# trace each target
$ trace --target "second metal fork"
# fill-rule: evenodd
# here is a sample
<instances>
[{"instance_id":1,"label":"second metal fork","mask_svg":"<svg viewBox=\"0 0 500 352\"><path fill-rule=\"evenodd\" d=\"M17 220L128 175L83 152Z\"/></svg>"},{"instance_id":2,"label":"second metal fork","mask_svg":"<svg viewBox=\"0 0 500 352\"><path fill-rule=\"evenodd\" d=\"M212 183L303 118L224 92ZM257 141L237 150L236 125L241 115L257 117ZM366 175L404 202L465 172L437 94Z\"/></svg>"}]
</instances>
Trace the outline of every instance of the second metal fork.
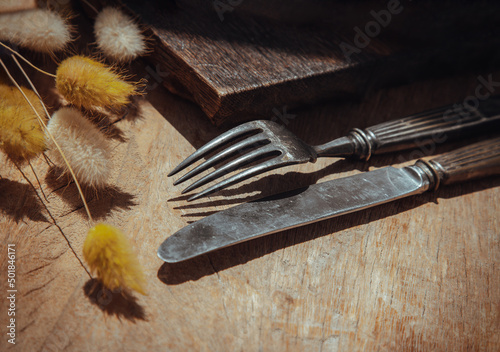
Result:
<instances>
[{"instance_id":1,"label":"second metal fork","mask_svg":"<svg viewBox=\"0 0 500 352\"><path fill-rule=\"evenodd\" d=\"M316 161L317 157L356 157L368 160L372 154L378 154L411 148L431 142L440 143L457 137L485 131L500 122L500 97L493 97L480 103L477 108L458 104L446 106L396 120L383 123L362 130L355 128L348 135L319 146L310 146L297 137L283 126L272 121L260 120L245 123L226 132L201 147L177 166L168 176L174 175L210 153L239 139L243 139L214 155L175 181L174 185L181 183L216 165L238 154L243 154L198 180L182 191L184 193L194 190L233 171L260 160L267 159L263 162L247 169L216 184L189 198L188 201L194 200L235 184L256 175L270 170L289 165Z\"/></svg>"}]
</instances>

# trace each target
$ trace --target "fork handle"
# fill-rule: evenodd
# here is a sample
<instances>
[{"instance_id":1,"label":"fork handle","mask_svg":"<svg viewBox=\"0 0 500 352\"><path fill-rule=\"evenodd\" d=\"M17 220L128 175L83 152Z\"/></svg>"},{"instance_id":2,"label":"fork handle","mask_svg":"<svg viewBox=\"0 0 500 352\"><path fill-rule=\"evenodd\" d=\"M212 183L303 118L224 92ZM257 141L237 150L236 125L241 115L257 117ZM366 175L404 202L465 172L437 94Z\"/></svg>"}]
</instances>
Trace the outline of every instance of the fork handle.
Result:
<instances>
[{"instance_id":1,"label":"fork handle","mask_svg":"<svg viewBox=\"0 0 500 352\"><path fill-rule=\"evenodd\" d=\"M437 189L440 185L445 185L493 175L500 174L500 136L492 139L481 142L449 152L431 160L418 160L415 165L425 172L429 179L431 184L431 188Z\"/></svg>"},{"instance_id":2,"label":"fork handle","mask_svg":"<svg viewBox=\"0 0 500 352\"><path fill-rule=\"evenodd\" d=\"M463 103L446 106L396 120L386 122L364 129L353 129L343 140L349 139L352 146L350 150L352 156L367 160L374 154L379 154L413 148L425 145L442 143L465 135L469 136L490 129L496 124L500 123L500 95L479 102L477 109ZM317 156L345 156L347 155L334 155L335 140L320 147ZM343 143L345 149L350 149L345 147L347 143Z\"/></svg>"}]
</instances>

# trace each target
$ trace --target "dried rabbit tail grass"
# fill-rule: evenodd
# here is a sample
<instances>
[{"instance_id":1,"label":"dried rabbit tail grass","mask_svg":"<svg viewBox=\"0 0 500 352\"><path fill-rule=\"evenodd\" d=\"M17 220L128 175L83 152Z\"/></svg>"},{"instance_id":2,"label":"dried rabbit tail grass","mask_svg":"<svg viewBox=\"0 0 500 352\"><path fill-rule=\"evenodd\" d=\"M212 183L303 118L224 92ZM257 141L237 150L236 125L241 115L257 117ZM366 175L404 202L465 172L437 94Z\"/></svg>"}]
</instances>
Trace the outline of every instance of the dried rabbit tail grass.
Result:
<instances>
[{"instance_id":1,"label":"dried rabbit tail grass","mask_svg":"<svg viewBox=\"0 0 500 352\"><path fill-rule=\"evenodd\" d=\"M106 57L116 62L128 62L145 53L146 49L146 45L145 38L137 24L126 14L120 9L112 7L106 7L97 15L94 26L94 31L99 49L103 52Z\"/></svg>"},{"instance_id":2,"label":"dried rabbit tail grass","mask_svg":"<svg viewBox=\"0 0 500 352\"><path fill-rule=\"evenodd\" d=\"M83 245L83 252L84 258L89 266L91 272L95 274L105 287L111 290L120 289L131 289L145 295L144 284L145 281L142 269L132 249L128 240L120 230L110 225L100 223L90 229Z\"/></svg>"},{"instance_id":3,"label":"dried rabbit tail grass","mask_svg":"<svg viewBox=\"0 0 500 352\"><path fill-rule=\"evenodd\" d=\"M4 84L0 84L0 147L7 155L12 160L16 162L26 161L42 153L45 149L45 145L44 132L35 113L26 101L20 91L16 88ZM36 94L27 88L21 87L22 91L32 103L41 118L45 117L43 108Z\"/></svg>"},{"instance_id":4,"label":"dried rabbit tail grass","mask_svg":"<svg viewBox=\"0 0 500 352\"><path fill-rule=\"evenodd\" d=\"M109 67L97 61L87 57L81 56L73 56L62 61L57 70L56 75L56 87L61 95L70 103L80 108L92 109L96 107L100 107L112 109L124 107L130 100L130 96L139 94L137 84L133 84L125 81L122 75L114 71Z\"/></svg>"},{"instance_id":5,"label":"dried rabbit tail grass","mask_svg":"<svg viewBox=\"0 0 500 352\"><path fill-rule=\"evenodd\" d=\"M92 187L99 188L107 184L111 168L111 155L110 148L106 139L99 129L81 114L81 112L73 108L66 107L60 109L53 114L48 123L47 130L54 138L59 145L67 160L74 172L78 181ZM56 164L63 168L64 170L69 171L59 151L55 149L53 143L50 138L46 138L47 144L52 150L50 154Z\"/></svg>"},{"instance_id":6,"label":"dried rabbit tail grass","mask_svg":"<svg viewBox=\"0 0 500 352\"><path fill-rule=\"evenodd\" d=\"M4 41L8 41L13 44L21 46L37 52L52 54L51 53L63 50L71 40L71 27L68 23L59 13L44 9L35 9L31 10L0 14L0 40Z\"/></svg>"}]
</instances>

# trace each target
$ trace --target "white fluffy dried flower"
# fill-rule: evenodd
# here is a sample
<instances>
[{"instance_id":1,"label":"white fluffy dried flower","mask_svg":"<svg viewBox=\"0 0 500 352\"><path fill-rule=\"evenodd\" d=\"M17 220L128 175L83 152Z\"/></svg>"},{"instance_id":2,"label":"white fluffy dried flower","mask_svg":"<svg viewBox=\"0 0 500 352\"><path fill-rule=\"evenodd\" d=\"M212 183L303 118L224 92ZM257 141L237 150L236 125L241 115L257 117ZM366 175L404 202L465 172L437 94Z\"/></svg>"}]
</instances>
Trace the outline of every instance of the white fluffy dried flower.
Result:
<instances>
[{"instance_id":1,"label":"white fluffy dried flower","mask_svg":"<svg viewBox=\"0 0 500 352\"><path fill-rule=\"evenodd\" d=\"M0 14L0 40L8 41L14 44L42 53L50 53L62 50L71 40L71 33L70 26L60 14L46 9L35 9L31 10Z\"/></svg>"},{"instance_id":2,"label":"white fluffy dried flower","mask_svg":"<svg viewBox=\"0 0 500 352\"><path fill-rule=\"evenodd\" d=\"M95 21L94 30L98 46L103 53L109 58L115 61L120 62L130 61L143 54L146 50L145 38L137 24L127 15L119 9L111 7L105 7L98 15Z\"/></svg>"},{"instance_id":3,"label":"white fluffy dried flower","mask_svg":"<svg viewBox=\"0 0 500 352\"><path fill-rule=\"evenodd\" d=\"M52 135L60 147L79 181L90 186L98 188L104 186L108 180L111 168L110 148L104 136L95 125L94 125L77 110L73 108L64 107L60 109L53 114L48 123L47 129ZM51 150L50 155L58 165L68 171L67 166L51 139L47 136L47 144Z\"/></svg>"}]
</instances>

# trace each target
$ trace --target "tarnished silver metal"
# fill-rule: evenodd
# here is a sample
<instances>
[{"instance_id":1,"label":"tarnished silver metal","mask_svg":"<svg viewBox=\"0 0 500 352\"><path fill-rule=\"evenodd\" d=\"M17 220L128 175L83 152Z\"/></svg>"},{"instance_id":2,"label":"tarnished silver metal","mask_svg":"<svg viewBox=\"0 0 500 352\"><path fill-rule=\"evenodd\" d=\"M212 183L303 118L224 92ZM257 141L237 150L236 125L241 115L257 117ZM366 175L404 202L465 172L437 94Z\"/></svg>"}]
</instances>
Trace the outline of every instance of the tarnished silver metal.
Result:
<instances>
[{"instance_id":1,"label":"tarnished silver metal","mask_svg":"<svg viewBox=\"0 0 500 352\"><path fill-rule=\"evenodd\" d=\"M429 186L429 182L424 172L414 166L400 169L388 167L369 172L310 186L307 188L284 194L240 205L217 213L187 226L169 237L161 246L158 251L159 257L167 262L176 262L188 259L214 250L273 233L342 215L426 191Z\"/></svg>"},{"instance_id":2,"label":"tarnished silver metal","mask_svg":"<svg viewBox=\"0 0 500 352\"><path fill-rule=\"evenodd\" d=\"M496 174L500 174L500 137L463 148L428 161L419 160L415 165L402 168L388 167L315 185L240 205L217 213L187 226L166 239L158 250L158 255L162 260L172 263L183 261L218 249L270 234L364 209L434 189L440 184L448 184Z\"/></svg>"},{"instance_id":3,"label":"tarnished silver metal","mask_svg":"<svg viewBox=\"0 0 500 352\"><path fill-rule=\"evenodd\" d=\"M249 164L265 159L266 161L251 167L216 184L187 199L193 200L215 192L261 173L284 166L310 162L315 162L318 157L355 157L367 160L374 154L386 153L414 147L428 143L442 143L457 137L484 131L500 124L500 97L494 97L479 103L478 107L466 106L462 104L451 105L369 127L364 130L354 129L346 136L318 146L310 146L301 140L283 126L275 122L262 120L245 123L230 130L206 144L178 165L168 176L172 176L207 155L222 147L227 147L211 157L175 181L175 186L233 157L238 156L231 161L193 183L181 192L185 193L194 190L231 172L244 167ZM243 139L228 147L227 145L243 137Z\"/></svg>"},{"instance_id":4,"label":"tarnished silver metal","mask_svg":"<svg viewBox=\"0 0 500 352\"><path fill-rule=\"evenodd\" d=\"M216 138L199 149L176 167L169 175L170 177L200 159L204 156L218 148L244 136L249 136L208 159L203 163L199 165L174 182L175 185L187 180L211 167L232 157L240 155L235 159L195 182L181 192L185 193L191 191L228 173L256 161L264 159L268 160L231 177L193 196L189 200L198 198L234 184L253 176L273 169L288 165L316 161L318 155L314 148L305 143L280 124L271 121L257 120L240 125ZM344 141L348 148L351 144L350 141Z\"/></svg>"}]
</instances>

